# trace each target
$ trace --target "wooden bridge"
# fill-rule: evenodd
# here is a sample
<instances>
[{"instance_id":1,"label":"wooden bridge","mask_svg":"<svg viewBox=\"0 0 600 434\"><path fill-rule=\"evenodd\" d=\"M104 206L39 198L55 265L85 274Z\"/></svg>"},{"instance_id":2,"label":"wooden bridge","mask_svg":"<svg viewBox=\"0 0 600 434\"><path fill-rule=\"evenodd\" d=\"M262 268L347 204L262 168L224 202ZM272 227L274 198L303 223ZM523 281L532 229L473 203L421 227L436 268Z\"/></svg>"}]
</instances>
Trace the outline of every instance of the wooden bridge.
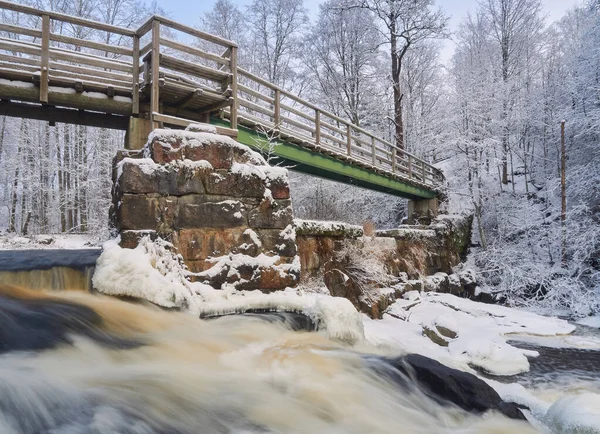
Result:
<instances>
[{"instance_id":1,"label":"wooden bridge","mask_svg":"<svg viewBox=\"0 0 600 434\"><path fill-rule=\"evenodd\" d=\"M237 66L237 44L159 16L153 16L137 30L119 27L64 14L42 10L0 0L0 115L11 116L126 130L126 148L137 149L143 146L150 130L159 127L183 128L191 123L209 122L217 126L220 132L235 137L239 141L292 164L295 169L416 200L436 198L440 191L444 176L435 167L369 132Z\"/></svg>"}]
</instances>

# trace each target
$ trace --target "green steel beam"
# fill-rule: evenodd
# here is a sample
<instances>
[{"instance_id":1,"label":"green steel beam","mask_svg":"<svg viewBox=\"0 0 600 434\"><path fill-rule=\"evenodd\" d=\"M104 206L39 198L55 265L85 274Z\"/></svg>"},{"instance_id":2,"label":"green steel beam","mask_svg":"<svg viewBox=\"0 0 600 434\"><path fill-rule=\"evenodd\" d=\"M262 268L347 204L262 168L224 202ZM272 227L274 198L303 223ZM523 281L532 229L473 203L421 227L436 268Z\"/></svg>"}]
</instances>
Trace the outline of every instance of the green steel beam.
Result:
<instances>
[{"instance_id":1,"label":"green steel beam","mask_svg":"<svg viewBox=\"0 0 600 434\"><path fill-rule=\"evenodd\" d=\"M430 199L435 197L439 194L434 191L409 184L336 159L284 141L276 140L275 144L270 143L266 135L249 128L238 126L238 134L237 141L249 146L265 155L269 156L292 170L308 173L313 175L378 191L413 200ZM229 127L229 122L218 118L211 118L211 124Z\"/></svg>"}]
</instances>

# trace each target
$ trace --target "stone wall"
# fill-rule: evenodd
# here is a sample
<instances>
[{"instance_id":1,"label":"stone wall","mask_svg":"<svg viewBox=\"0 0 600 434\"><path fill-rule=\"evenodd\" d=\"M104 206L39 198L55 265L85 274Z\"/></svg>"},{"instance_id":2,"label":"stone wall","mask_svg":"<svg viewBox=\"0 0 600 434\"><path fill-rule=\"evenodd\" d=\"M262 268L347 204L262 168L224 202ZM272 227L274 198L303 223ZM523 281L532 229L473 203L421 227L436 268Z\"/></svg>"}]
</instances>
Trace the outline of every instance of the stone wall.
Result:
<instances>
[{"instance_id":1,"label":"stone wall","mask_svg":"<svg viewBox=\"0 0 600 434\"><path fill-rule=\"evenodd\" d=\"M465 259L470 242L472 217L440 215L430 226L410 226L406 225L396 229L377 232L376 237L368 239L373 249L381 250L386 267L391 275L400 276L404 273L411 279L418 279L440 272L451 274L453 268ZM345 240L357 240L364 235L361 227L335 222L324 222L296 220L296 233L301 266L301 281L319 276L323 273L325 264L340 250Z\"/></svg>"},{"instance_id":2,"label":"stone wall","mask_svg":"<svg viewBox=\"0 0 600 434\"><path fill-rule=\"evenodd\" d=\"M269 166L259 154L225 136L218 135L213 127L193 125L186 130L154 130L142 151L121 151L113 162L113 205L111 209L111 220L121 236L121 247L134 248L141 236L160 237L172 243L188 268L191 280L206 282L219 289L226 283L238 289L276 290L297 284L299 277L299 263L293 227L293 217L286 169Z\"/></svg>"}]
</instances>

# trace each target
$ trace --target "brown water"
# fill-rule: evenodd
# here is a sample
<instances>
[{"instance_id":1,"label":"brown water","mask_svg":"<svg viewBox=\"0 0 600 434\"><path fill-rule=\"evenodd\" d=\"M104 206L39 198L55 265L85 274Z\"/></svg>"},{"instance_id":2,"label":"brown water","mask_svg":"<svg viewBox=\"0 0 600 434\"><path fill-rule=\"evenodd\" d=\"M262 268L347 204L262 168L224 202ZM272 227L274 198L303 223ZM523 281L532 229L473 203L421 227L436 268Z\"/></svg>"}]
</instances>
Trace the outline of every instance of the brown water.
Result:
<instances>
[{"instance_id":1,"label":"brown water","mask_svg":"<svg viewBox=\"0 0 600 434\"><path fill-rule=\"evenodd\" d=\"M458 410L439 406L421 394L401 390L366 367L363 355L377 351L364 344L352 347L328 339L319 333L292 331L280 322L269 323L257 317L233 316L210 320L201 320L184 313L162 311L156 308L83 293L65 292L50 297L38 292L5 289L0 301L25 300L39 312L51 312L51 300L66 299L92 308L101 318L94 323L94 331L112 339L136 344L107 346L96 343L97 338L72 337L72 345L61 344L57 348L25 352L0 350L0 433L341 433L518 433L535 432L528 424L510 420L500 415L472 416ZM3 323L0 333L25 333L16 322L11 327ZM26 320L39 321L38 314L31 316ZM83 319L82 328L90 326Z\"/></svg>"}]
</instances>

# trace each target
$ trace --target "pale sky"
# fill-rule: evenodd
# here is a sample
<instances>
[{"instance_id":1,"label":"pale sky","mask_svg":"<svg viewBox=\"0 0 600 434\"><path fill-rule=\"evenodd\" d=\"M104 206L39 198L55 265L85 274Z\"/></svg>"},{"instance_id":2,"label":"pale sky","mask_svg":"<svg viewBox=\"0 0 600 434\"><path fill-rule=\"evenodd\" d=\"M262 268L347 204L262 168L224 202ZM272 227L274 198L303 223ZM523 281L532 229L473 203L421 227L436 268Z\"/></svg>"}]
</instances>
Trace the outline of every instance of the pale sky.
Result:
<instances>
[{"instance_id":1,"label":"pale sky","mask_svg":"<svg viewBox=\"0 0 600 434\"><path fill-rule=\"evenodd\" d=\"M201 17L205 11L210 10L214 4L216 0L198 0L194 1L186 0L157 0L157 2L163 9L169 13L172 18L185 24L192 26L198 25ZM457 30L459 25L469 12L473 13L476 9L478 0L436 0L437 5L443 8L446 13L451 17L450 22L450 27L451 31ZM562 17L566 11L574 6L582 3L582 0L542 0L542 4L548 17L548 23L554 22ZM323 1L319 0L304 0L305 7L310 11L311 17L317 16L318 11L318 5ZM454 47L453 41L445 41L442 56L443 60L447 60L451 57ZM251 0L233 0L233 2L239 5L242 9L253 1Z\"/></svg>"}]
</instances>

